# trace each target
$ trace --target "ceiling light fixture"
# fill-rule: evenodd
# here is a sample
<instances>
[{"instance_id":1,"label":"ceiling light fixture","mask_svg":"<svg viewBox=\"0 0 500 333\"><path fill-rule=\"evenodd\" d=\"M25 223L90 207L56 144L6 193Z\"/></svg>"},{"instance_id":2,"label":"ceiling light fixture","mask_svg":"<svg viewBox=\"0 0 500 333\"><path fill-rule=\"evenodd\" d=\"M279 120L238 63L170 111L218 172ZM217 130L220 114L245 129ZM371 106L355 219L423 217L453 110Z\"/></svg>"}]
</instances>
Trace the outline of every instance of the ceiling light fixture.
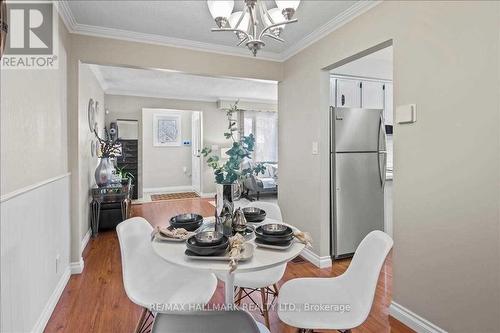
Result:
<instances>
[{"instance_id":1,"label":"ceiling light fixture","mask_svg":"<svg viewBox=\"0 0 500 333\"><path fill-rule=\"evenodd\" d=\"M292 18L301 0L275 0L277 7L268 10L263 0L244 0L245 6L244 10L232 13L234 6L234 0L208 0L207 3L209 10L216 23L218 28L212 28L211 31L216 32L225 31L234 32L239 40L238 46L243 44L247 46L255 56L260 49L265 46L263 37L268 37L281 42L286 42L280 36L286 24L294 23L299 20ZM259 12L260 22L256 16ZM259 33L259 24L261 28Z\"/></svg>"}]
</instances>

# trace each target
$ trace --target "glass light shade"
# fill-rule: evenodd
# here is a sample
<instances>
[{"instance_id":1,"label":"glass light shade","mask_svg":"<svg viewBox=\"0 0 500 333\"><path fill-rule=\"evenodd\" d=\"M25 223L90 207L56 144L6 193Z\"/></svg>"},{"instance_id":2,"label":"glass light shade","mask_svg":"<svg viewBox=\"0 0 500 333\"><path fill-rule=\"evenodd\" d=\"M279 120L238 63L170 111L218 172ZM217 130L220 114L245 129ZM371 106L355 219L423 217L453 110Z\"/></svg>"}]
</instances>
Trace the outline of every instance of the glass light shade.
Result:
<instances>
[{"instance_id":1,"label":"glass light shade","mask_svg":"<svg viewBox=\"0 0 500 333\"><path fill-rule=\"evenodd\" d=\"M215 19L219 17L228 18L229 18L234 7L234 0L207 0L207 4L210 12L213 18Z\"/></svg>"},{"instance_id":2,"label":"glass light shade","mask_svg":"<svg viewBox=\"0 0 500 333\"><path fill-rule=\"evenodd\" d=\"M296 10L298 7L300 3L300 0L275 0L276 4L278 7L278 8L282 10L292 8L290 9Z\"/></svg>"},{"instance_id":3,"label":"glass light shade","mask_svg":"<svg viewBox=\"0 0 500 333\"><path fill-rule=\"evenodd\" d=\"M273 8L269 10L268 11L268 12L275 24L282 22L286 21L285 20L284 16L282 14L282 10L278 8ZM266 26L268 26L272 24L272 23L267 16L268 15L264 15L264 19ZM276 27L276 28L280 28L282 29L286 26L284 25L281 25Z\"/></svg>"},{"instance_id":4,"label":"glass light shade","mask_svg":"<svg viewBox=\"0 0 500 333\"><path fill-rule=\"evenodd\" d=\"M240 19L241 16L243 12L241 11L237 11L230 15L229 19L229 23L231 28L236 28L236 25ZM248 11L244 16L240 23L238 27L238 29L245 31L248 31L248 29L250 21L250 17Z\"/></svg>"}]
</instances>

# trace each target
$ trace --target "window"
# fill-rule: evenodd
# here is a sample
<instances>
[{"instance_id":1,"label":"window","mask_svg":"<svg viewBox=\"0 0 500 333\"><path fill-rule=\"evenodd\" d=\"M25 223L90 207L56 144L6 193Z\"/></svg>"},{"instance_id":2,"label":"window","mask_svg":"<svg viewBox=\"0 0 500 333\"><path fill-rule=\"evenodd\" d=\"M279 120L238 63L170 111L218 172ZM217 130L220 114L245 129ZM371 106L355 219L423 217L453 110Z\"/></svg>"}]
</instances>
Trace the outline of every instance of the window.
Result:
<instances>
[{"instance_id":1,"label":"window","mask_svg":"<svg viewBox=\"0 0 500 333\"><path fill-rule=\"evenodd\" d=\"M278 116L277 112L245 111L244 112L243 128L245 137L252 133L255 137L255 147L253 159L258 162L278 162Z\"/></svg>"}]
</instances>

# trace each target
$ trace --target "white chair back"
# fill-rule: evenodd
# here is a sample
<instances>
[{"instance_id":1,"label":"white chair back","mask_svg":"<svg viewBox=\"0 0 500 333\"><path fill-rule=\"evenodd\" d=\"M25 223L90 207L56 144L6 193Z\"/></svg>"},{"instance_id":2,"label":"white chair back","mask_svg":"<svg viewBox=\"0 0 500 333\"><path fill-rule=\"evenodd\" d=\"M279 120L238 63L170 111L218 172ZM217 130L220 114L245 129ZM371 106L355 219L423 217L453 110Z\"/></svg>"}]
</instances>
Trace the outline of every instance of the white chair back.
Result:
<instances>
[{"instance_id":1,"label":"white chair back","mask_svg":"<svg viewBox=\"0 0 500 333\"><path fill-rule=\"evenodd\" d=\"M141 304L142 297L140 295L142 289L140 284L150 267L157 265L165 265L165 263L154 253L150 243L150 235L154 228L143 218L139 217L134 217L119 224L116 229L120 245L123 277L124 286L128 297L135 303L144 306L148 304Z\"/></svg>"},{"instance_id":2,"label":"white chair back","mask_svg":"<svg viewBox=\"0 0 500 333\"><path fill-rule=\"evenodd\" d=\"M266 216L267 218L279 221L283 221L282 214L280 208L277 204L266 202L259 201L255 201L250 203L245 206L248 207L254 207L262 209L266 212Z\"/></svg>"},{"instance_id":3,"label":"white chair back","mask_svg":"<svg viewBox=\"0 0 500 333\"><path fill-rule=\"evenodd\" d=\"M362 241L358 247L350 264L347 270L341 277L345 286L349 289L353 297L362 308L363 316L367 317L371 309L378 280L381 269L387 256L393 245L393 241L390 236L383 232L377 230L369 233Z\"/></svg>"}]
</instances>

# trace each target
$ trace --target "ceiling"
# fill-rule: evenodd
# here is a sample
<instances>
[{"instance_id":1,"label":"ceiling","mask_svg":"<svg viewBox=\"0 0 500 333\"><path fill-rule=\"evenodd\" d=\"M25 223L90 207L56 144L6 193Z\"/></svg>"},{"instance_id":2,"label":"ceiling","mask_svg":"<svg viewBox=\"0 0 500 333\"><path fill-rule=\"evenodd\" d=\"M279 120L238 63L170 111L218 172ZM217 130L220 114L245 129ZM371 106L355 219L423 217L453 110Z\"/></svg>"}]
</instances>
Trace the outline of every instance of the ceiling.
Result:
<instances>
[{"instance_id":1,"label":"ceiling","mask_svg":"<svg viewBox=\"0 0 500 333\"><path fill-rule=\"evenodd\" d=\"M277 82L260 80L248 79L214 77L195 75L163 70L141 69L111 66L91 65L91 68L106 94L126 95L152 97L216 102L220 99L250 101L276 103L277 99Z\"/></svg>"},{"instance_id":2,"label":"ceiling","mask_svg":"<svg viewBox=\"0 0 500 333\"><path fill-rule=\"evenodd\" d=\"M201 0L193 1L71 1L65 0L60 3L62 10L63 19L71 32L92 35L141 41L145 42L149 41L172 46L192 48L224 53L251 56L250 51L243 46L236 47L237 40L235 35L231 33L220 32L214 33L209 30L216 26L207 8L206 1ZM267 59L281 61L290 56L362 13L376 5L378 1L326 1L302 0L295 16L300 22L286 26L282 36L287 42L281 43L271 40L266 40L265 50L260 51L257 57ZM235 10L243 8L243 0L235 0ZM268 8L276 7L275 1L265 1Z\"/></svg>"}]
</instances>

